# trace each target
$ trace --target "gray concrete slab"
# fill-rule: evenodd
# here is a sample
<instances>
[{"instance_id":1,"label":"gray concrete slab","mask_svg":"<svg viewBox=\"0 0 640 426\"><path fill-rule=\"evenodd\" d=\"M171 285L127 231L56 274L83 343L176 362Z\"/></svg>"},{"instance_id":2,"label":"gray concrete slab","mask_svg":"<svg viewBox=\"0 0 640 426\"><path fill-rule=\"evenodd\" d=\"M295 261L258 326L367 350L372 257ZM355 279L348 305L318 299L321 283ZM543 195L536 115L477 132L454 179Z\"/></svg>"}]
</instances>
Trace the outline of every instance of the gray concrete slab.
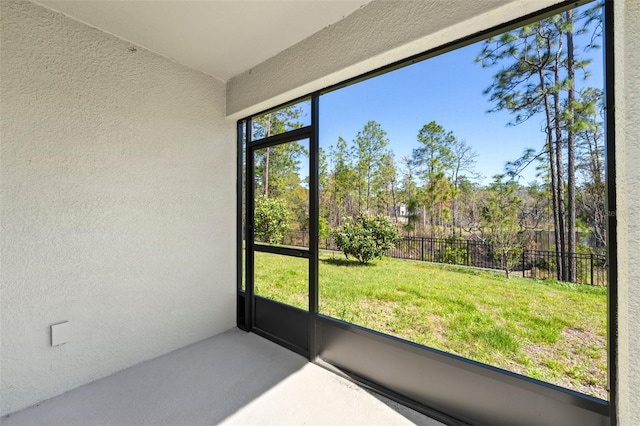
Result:
<instances>
[{"instance_id":1,"label":"gray concrete slab","mask_svg":"<svg viewBox=\"0 0 640 426\"><path fill-rule=\"evenodd\" d=\"M1 419L4 426L29 425L211 425L215 424L234 425L442 425L436 421L379 395L373 394L326 370L308 362L300 356L256 335L235 329L225 333L132 367Z\"/></svg>"}]
</instances>

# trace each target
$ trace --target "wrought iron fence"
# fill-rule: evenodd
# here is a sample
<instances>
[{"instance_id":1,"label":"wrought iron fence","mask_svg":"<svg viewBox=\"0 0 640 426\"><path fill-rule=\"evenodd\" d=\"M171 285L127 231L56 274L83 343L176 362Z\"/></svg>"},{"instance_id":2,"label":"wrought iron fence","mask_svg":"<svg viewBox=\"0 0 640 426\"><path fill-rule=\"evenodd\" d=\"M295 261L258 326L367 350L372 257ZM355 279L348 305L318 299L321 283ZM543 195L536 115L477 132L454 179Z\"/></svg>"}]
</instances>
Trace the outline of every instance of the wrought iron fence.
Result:
<instances>
[{"instance_id":1,"label":"wrought iron fence","mask_svg":"<svg viewBox=\"0 0 640 426\"><path fill-rule=\"evenodd\" d=\"M425 237L414 237L404 236L389 253L389 257L429 262L458 265L497 270L504 270L504 263L500 256L496 256L490 246L482 241L459 239L449 239ZM555 280L559 278L555 251L537 250L523 250L519 260L511 269L513 274L527 278L546 279L551 279ZM576 283L600 286L607 286L607 269L606 256L602 255L585 253L564 253L564 259L565 265L571 257L576 267ZM287 244L302 246L309 246L308 232L299 232L287 236ZM331 238L319 241L320 249L339 250Z\"/></svg>"}]
</instances>

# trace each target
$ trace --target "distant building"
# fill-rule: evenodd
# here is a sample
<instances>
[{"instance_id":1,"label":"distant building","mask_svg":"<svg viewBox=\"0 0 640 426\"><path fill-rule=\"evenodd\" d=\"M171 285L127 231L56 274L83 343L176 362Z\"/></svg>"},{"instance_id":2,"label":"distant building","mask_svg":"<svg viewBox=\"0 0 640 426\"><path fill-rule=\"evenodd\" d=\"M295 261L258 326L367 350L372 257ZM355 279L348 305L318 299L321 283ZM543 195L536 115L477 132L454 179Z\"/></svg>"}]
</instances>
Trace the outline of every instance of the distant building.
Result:
<instances>
[{"instance_id":1,"label":"distant building","mask_svg":"<svg viewBox=\"0 0 640 426\"><path fill-rule=\"evenodd\" d=\"M390 206L388 210L388 212L389 216L394 217L392 216L406 217L407 215L407 206L404 204L399 204L395 206L395 212L394 210L394 206Z\"/></svg>"}]
</instances>

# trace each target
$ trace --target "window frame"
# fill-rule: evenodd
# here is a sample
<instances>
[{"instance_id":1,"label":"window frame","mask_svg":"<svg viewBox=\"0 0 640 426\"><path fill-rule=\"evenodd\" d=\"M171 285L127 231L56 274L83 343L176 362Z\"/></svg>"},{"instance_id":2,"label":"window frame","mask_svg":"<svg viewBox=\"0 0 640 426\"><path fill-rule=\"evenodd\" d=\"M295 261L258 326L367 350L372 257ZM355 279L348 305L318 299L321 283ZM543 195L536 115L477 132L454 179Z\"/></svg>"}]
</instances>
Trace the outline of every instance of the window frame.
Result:
<instances>
[{"instance_id":1,"label":"window frame","mask_svg":"<svg viewBox=\"0 0 640 426\"><path fill-rule=\"evenodd\" d=\"M238 173L237 177L238 211L237 252L238 326L246 331L250 330L241 319L241 311L250 306L242 287L242 275L245 271L242 262L242 219L243 181L242 165L243 147L250 145L249 123L252 118L311 98L311 110L315 144L310 142L310 154L317 172L318 160L319 96L333 91L451 51L558 13L590 3L590 0L562 2L510 21L450 42L327 87L323 89L297 98L238 121ZM618 327L617 314L617 266L615 144L615 109L607 106L605 115L605 131L606 151L605 158L608 220L607 224L608 302L608 316L607 320L609 401L604 404L598 399L547 383L543 383L550 391L551 398L558 398L551 393L560 391L571 406L598 413L607 417L609 424L616 424L617 376L617 331ZM315 264L309 279L310 283L309 292L314 301L309 310L313 317L309 324L310 341L309 358L315 363L437 419L447 422L457 416L438 406L426 404L413 396L396 392L393 388L358 375L339 366L321 359L322 344L320 328L325 327L330 320L336 328L342 328L345 332L379 341L388 346L411 352L420 351L424 354L424 347L354 325L345 323L318 314L318 254L316 246L309 261ZM604 0L603 20L604 89L606 106L615 105L614 91L613 0ZM476 367L483 369L485 378L493 380L498 379L517 384L536 393L540 392L538 381L514 374L447 353L431 349L437 356L445 355L456 368L467 369L477 372ZM310 177L315 184L310 186L310 230L317 238L318 202L318 176ZM463 416L463 420L474 421ZM244 137L240 134L243 128Z\"/></svg>"}]
</instances>

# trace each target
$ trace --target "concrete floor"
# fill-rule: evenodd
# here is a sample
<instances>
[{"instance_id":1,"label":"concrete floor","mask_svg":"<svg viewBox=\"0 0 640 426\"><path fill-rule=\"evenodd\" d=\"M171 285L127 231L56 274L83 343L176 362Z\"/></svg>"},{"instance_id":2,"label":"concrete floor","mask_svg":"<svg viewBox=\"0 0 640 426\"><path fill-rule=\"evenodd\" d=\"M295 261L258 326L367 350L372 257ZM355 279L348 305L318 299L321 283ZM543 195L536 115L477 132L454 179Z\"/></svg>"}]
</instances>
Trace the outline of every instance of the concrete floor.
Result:
<instances>
[{"instance_id":1,"label":"concrete floor","mask_svg":"<svg viewBox=\"0 0 640 426\"><path fill-rule=\"evenodd\" d=\"M435 426L441 423L360 387L322 368L308 362L300 356L254 334L235 329L122 371L1 419L2 426L25 425L212 425L404 425L411 424Z\"/></svg>"}]
</instances>

